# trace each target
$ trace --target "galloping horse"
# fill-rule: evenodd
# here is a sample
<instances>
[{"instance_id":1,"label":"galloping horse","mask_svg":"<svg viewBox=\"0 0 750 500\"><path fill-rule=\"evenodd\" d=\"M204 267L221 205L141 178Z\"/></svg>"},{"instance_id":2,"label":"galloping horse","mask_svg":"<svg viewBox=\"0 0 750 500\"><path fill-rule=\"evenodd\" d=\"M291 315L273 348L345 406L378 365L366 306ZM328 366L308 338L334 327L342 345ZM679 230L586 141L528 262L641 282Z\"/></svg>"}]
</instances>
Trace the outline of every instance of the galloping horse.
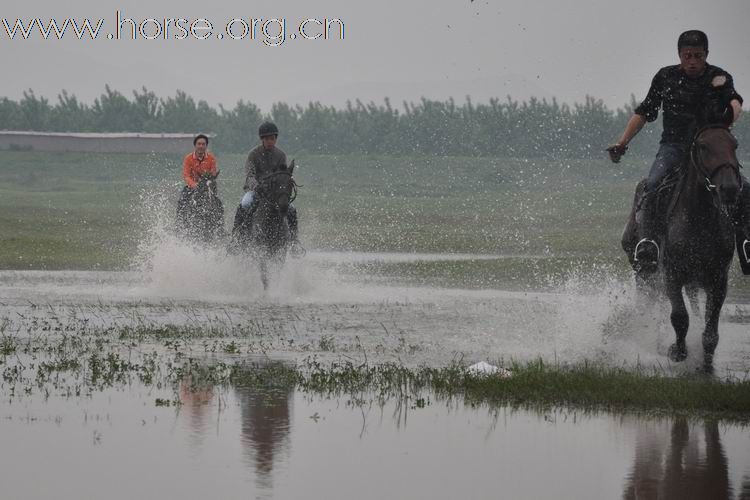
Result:
<instances>
[{"instance_id":1,"label":"galloping horse","mask_svg":"<svg viewBox=\"0 0 750 500\"><path fill-rule=\"evenodd\" d=\"M708 373L712 371L714 353L718 343L718 321L727 291L728 273L735 247L735 231L731 212L737 203L743 180L739 171L740 166L736 156L737 142L725 125L709 125L698 130L690 147L687 168L682 174L671 197L667 214L660 268L664 282L664 290L671 304L671 322L676 334L676 342L669 347L669 358L677 363L687 358L686 337L689 325L689 315L681 292L685 287L692 299L698 288L706 292L705 327L703 332L704 368ZM622 244L633 265L632 253L639 238L636 221L637 202L643 189L643 181L637 189L631 214L623 235Z\"/></svg>"},{"instance_id":2,"label":"galloping horse","mask_svg":"<svg viewBox=\"0 0 750 500\"><path fill-rule=\"evenodd\" d=\"M257 258L261 274L261 278L264 289L268 288L271 266L280 268L285 261L290 241L290 235L287 217L289 207L296 197L297 193L297 186L292 176L295 166L294 160L288 168L282 168L269 173L258 180L258 185L255 191L258 198L258 205L254 213L252 226L249 230L249 234L242 235L242 239L248 246L248 250Z\"/></svg>"},{"instance_id":3,"label":"galloping horse","mask_svg":"<svg viewBox=\"0 0 750 500\"><path fill-rule=\"evenodd\" d=\"M189 197L184 207L178 207L178 225L182 233L191 238L204 243L212 243L222 236L224 232L224 212L223 205L217 194L216 176L204 174Z\"/></svg>"}]
</instances>

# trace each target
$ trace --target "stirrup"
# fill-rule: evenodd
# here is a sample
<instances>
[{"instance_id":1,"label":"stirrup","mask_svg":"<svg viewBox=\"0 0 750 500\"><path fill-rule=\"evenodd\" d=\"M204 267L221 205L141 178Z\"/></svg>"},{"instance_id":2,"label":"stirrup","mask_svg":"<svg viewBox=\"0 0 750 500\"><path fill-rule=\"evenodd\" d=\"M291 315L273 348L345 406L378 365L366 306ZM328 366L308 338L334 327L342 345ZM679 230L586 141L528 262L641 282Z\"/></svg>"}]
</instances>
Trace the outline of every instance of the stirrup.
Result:
<instances>
[{"instance_id":1,"label":"stirrup","mask_svg":"<svg viewBox=\"0 0 750 500\"><path fill-rule=\"evenodd\" d=\"M750 253L749 255L750 247L750 240L746 239L743 242L742 246L742 250L743 256L745 260L745 263L750 263Z\"/></svg>"},{"instance_id":2,"label":"stirrup","mask_svg":"<svg viewBox=\"0 0 750 500\"><path fill-rule=\"evenodd\" d=\"M637 244L634 250L634 262L638 262L638 251L641 245L645 243L648 244L652 244L656 249L656 263L660 262L659 261L660 255L660 249L657 243L652 239L642 238Z\"/></svg>"}]
</instances>

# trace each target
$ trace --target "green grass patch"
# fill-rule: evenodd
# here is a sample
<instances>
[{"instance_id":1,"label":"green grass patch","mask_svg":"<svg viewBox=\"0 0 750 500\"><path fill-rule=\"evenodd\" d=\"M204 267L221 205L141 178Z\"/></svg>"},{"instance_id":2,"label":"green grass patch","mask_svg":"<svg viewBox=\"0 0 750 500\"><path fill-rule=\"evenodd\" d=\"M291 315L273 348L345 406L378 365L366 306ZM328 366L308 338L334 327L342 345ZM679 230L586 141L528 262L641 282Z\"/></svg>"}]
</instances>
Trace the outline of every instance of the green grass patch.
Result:
<instances>
[{"instance_id":1,"label":"green grass patch","mask_svg":"<svg viewBox=\"0 0 750 500\"><path fill-rule=\"evenodd\" d=\"M659 371L641 368L613 367L590 363L556 365L540 361L511 364L511 377L479 376L471 374L462 366L410 368L395 364L357 365L350 363L324 365L315 361L296 366L280 362L246 363L204 365L196 362L187 367L181 376L189 375L191 383L201 386L207 384L250 385L256 388L274 390L296 387L304 391L322 395L340 397L345 396L361 401L368 394L376 399L405 398L418 407L427 400L460 397L469 405L505 406L543 411L553 408L567 408L614 413L633 413L646 416L687 416L695 418L714 418L743 423L750 422L750 379L724 380L703 375L671 376Z\"/></svg>"}]
</instances>

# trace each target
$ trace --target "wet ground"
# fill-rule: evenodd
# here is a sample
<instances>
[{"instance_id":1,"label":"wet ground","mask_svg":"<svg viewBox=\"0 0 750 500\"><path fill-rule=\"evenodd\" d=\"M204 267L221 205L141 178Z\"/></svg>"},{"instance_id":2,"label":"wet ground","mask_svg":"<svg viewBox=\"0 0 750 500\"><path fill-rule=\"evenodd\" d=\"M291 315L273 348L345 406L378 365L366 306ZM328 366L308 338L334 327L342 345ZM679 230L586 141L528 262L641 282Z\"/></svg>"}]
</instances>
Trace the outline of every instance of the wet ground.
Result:
<instances>
[{"instance_id":1,"label":"wet ground","mask_svg":"<svg viewBox=\"0 0 750 500\"><path fill-rule=\"evenodd\" d=\"M426 393L423 401L315 395L290 388L268 391L244 387L173 388L143 383L145 377L117 379L96 389L77 393L75 383L49 379L12 383L8 368L49 361L62 364L61 350L75 350L63 342L47 351L46 338L64 339L85 328L100 347L144 364L150 350L167 353L174 341L196 358L216 357L300 360L326 359L442 366L457 360L503 362L541 357L563 361L598 360L606 363L656 367L668 374L694 371L701 362L696 316L689 337L690 359L681 365L671 365L664 354L673 337L665 306L638 302L631 284L581 275L549 291L470 290L427 287L348 272L351 262L400 262L513 258L509 257L451 255L311 253L302 261L290 262L269 291L263 291L253 265L176 246L153 256L140 270L131 272L0 271L0 325L3 337L38 347L21 353L7 349L0 412L0 481L3 498L602 498L750 498L750 434L747 429L720 422L637 418L558 410L542 412L474 407ZM750 365L749 305L727 303L720 329L721 337L715 363L719 375L747 376ZM102 338L119 335L119 345L104 343Z\"/></svg>"},{"instance_id":2,"label":"wet ground","mask_svg":"<svg viewBox=\"0 0 750 500\"><path fill-rule=\"evenodd\" d=\"M268 292L262 289L255 266L223 255L219 258L176 247L151 260L146 269L136 272L0 271L0 319L4 318L7 331L28 332L30 320L43 321L52 318L62 327L72 317L101 327L184 328L246 338L249 346L263 337L265 353L292 357L317 352L415 364L443 365L457 359L468 361L530 360L538 357L563 361L598 360L619 364L653 366L678 373L696 369L702 361L701 332L702 319L693 315L688 339L689 361L675 366L668 361L665 351L674 340L667 305L650 300L640 302L631 283L583 276L570 279L552 291L472 290L418 286L383 284L386 280L373 276L354 275L344 270L353 261L392 262L499 258L490 256L395 254L311 253L303 260L290 262ZM715 364L718 374L746 374L750 368L750 304L726 303L723 313Z\"/></svg>"}]
</instances>

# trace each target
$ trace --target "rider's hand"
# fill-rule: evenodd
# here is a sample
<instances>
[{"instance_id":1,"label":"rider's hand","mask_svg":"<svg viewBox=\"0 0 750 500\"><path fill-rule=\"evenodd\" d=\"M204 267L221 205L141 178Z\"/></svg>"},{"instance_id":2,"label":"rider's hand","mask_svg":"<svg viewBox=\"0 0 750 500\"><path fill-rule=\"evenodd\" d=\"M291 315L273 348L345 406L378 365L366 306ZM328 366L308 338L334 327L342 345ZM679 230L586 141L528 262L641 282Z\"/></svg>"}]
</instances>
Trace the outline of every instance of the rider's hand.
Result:
<instances>
[{"instance_id":1,"label":"rider's hand","mask_svg":"<svg viewBox=\"0 0 750 500\"><path fill-rule=\"evenodd\" d=\"M609 153L610 158L613 163L619 163L620 159L624 156L627 150L627 146L619 143L607 147L606 151Z\"/></svg>"}]
</instances>

